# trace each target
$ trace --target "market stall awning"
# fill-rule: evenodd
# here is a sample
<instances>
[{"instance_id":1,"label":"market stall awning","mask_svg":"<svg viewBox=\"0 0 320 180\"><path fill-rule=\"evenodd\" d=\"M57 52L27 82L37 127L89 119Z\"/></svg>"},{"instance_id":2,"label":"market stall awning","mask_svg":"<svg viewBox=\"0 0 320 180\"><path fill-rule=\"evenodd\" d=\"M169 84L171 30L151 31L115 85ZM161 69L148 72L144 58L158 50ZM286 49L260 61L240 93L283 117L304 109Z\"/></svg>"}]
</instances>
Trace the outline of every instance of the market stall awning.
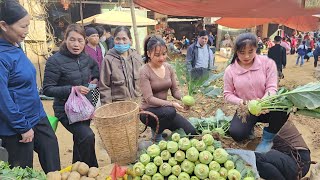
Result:
<instances>
[{"instance_id":1,"label":"market stall awning","mask_svg":"<svg viewBox=\"0 0 320 180\"><path fill-rule=\"evenodd\" d=\"M272 18L222 18L215 22L217 23L217 24L232 28L236 28L240 29L244 28L248 28L252 27L266 23L272 23L281 24L291 28L294 29L301 31L311 31L316 30L318 29L319 19L318 17L310 16L291 16L293 17Z\"/></svg>"},{"instance_id":2,"label":"market stall awning","mask_svg":"<svg viewBox=\"0 0 320 180\"><path fill-rule=\"evenodd\" d=\"M104 24L118 26L132 26L132 21L130 12L116 11L110 11L102 14L98 14L87 18L83 20L84 25L93 24ZM136 15L136 18L137 26L141 26L156 25L158 22L155 20L154 20L144 17ZM82 22L80 21L76 22L80 24Z\"/></svg>"},{"instance_id":3,"label":"market stall awning","mask_svg":"<svg viewBox=\"0 0 320 180\"><path fill-rule=\"evenodd\" d=\"M255 26L267 23L269 23L273 20L269 18L222 18L218 20L217 19L216 23L223 26L231 28L240 29L250 28Z\"/></svg>"},{"instance_id":4,"label":"market stall awning","mask_svg":"<svg viewBox=\"0 0 320 180\"><path fill-rule=\"evenodd\" d=\"M141 6L146 8L166 15L183 16L215 17L233 17L240 18L238 17L247 18L268 18L298 16L303 16L317 14L320 12L320 8L306 9L301 6L303 0L134 0L135 3Z\"/></svg>"},{"instance_id":5,"label":"market stall awning","mask_svg":"<svg viewBox=\"0 0 320 180\"><path fill-rule=\"evenodd\" d=\"M318 30L319 26L319 19L318 17L310 16L292 16L294 17L282 18L278 18L273 21L277 23L278 24L282 24L293 29L294 29L301 31L305 31L303 32Z\"/></svg>"},{"instance_id":6,"label":"market stall awning","mask_svg":"<svg viewBox=\"0 0 320 180\"><path fill-rule=\"evenodd\" d=\"M200 18L194 18L190 19L182 18L169 18L168 17L167 22L187 22L198 21L202 19Z\"/></svg>"}]
</instances>

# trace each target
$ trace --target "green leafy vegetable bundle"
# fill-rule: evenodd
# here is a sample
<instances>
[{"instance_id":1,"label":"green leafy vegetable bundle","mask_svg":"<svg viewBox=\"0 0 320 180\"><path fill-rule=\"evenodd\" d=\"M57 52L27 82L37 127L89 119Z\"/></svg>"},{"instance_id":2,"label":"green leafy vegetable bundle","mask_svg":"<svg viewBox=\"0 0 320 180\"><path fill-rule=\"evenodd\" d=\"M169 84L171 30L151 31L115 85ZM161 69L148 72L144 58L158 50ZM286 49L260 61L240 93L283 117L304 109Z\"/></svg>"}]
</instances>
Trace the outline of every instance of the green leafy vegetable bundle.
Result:
<instances>
[{"instance_id":1,"label":"green leafy vegetable bundle","mask_svg":"<svg viewBox=\"0 0 320 180\"><path fill-rule=\"evenodd\" d=\"M44 172L35 170L31 168L28 167L24 169L20 167L15 167L11 169L9 164L3 161L0 161L0 179L7 180L46 180L46 176Z\"/></svg>"},{"instance_id":2,"label":"green leafy vegetable bundle","mask_svg":"<svg viewBox=\"0 0 320 180\"><path fill-rule=\"evenodd\" d=\"M177 59L172 65L175 69L178 81L181 86L187 85L188 93L188 94L183 97L181 101L185 104L183 105L191 106L195 105L196 102L193 96L199 92L202 92L204 95L209 97L214 98L221 94L222 93L222 89L218 87L212 86L212 83L217 81L223 77L223 72L218 74L213 74L212 72L208 72L208 74L200 78L194 79L196 78L191 77L191 75L188 71L185 64L184 60L181 60Z\"/></svg>"},{"instance_id":3,"label":"green leafy vegetable bundle","mask_svg":"<svg viewBox=\"0 0 320 180\"><path fill-rule=\"evenodd\" d=\"M215 116L213 116L205 118L200 118L190 117L189 120L191 124L195 127L198 133L203 135L206 134L218 133L221 136L226 136L226 134L229 129L231 120L232 120L232 116L226 116L222 110L221 109L217 109L215 113Z\"/></svg>"},{"instance_id":4,"label":"green leafy vegetable bundle","mask_svg":"<svg viewBox=\"0 0 320 180\"><path fill-rule=\"evenodd\" d=\"M259 115L263 110L276 111L283 111L289 113L293 112L300 114L317 118L320 118L320 82L316 82L314 83L310 83L303 86L298 87L290 91L284 88L280 89L277 94L264 97L263 99L257 100L252 100L248 102L247 106L250 113L254 115Z\"/></svg>"}]
</instances>

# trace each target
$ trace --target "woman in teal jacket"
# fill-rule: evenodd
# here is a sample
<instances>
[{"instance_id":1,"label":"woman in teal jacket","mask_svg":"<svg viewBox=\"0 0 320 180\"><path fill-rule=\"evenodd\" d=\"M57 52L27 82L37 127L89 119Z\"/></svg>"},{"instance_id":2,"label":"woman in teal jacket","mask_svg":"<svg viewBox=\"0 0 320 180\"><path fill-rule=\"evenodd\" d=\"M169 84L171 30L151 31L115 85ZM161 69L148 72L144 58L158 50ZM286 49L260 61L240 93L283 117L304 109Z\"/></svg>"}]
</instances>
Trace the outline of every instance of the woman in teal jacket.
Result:
<instances>
[{"instance_id":1,"label":"woman in teal jacket","mask_svg":"<svg viewBox=\"0 0 320 180\"><path fill-rule=\"evenodd\" d=\"M35 150L38 154L41 165L45 172L55 171L60 169L60 164L58 144L57 139L51 127L38 94L36 80L36 71L33 65L19 46L28 33L28 26L30 22L30 17L27 12L17 1L9 0L5 0L0 3L1 8L0 11L0 90L0 138L3 142L3 145L7 150L9 154L9 162L11 166L33 167L33 151Z\"/></svg>"}]
</instances>

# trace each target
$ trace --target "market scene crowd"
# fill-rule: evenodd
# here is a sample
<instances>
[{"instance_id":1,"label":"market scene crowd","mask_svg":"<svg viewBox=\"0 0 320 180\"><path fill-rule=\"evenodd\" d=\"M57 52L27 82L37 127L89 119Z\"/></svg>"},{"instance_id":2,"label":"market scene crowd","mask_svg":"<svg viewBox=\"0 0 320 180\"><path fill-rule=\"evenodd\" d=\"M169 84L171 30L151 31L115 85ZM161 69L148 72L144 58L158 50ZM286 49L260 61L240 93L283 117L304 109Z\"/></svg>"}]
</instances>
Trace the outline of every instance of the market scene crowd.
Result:
<instances>
[{"instance_id":1,"label":"market scene crowd","mask_svg":"<svg viewBox=\"0 0 320 180\"><path fill-rule=\"evenodd\" d=\"M46 60L42 83L42 96L53 98L54 116L66 130L70 132L73 138L72 163L83 162L90 167L99 167L96 152L96 138L100 135L93 132L93 111L101 106L123 101L132 101L137 103L141 111L152 112L159 120L159 124L151 117L143 114L139 116L140 121L151 129L151 142L153 136L156 144L167 139L166 130L175 131L181 129L191 138L199 133L183 114L191 110L193 106L183 101L185 91L179 84L176 69L170 61L174 61L173 57L183 57L186 74L195 81L207 78L216 71L216 56L222 56L230 61L223 74L223 97L225 102L238 107L236 111L227 113L233 116L227 134L236 142L257 139L255 129L257 123L262 124L261 139L253 150L258 177L268 180L294 180L303 178L309 171L312 162L309 148L298 129L290 120L291 114L286 111L274 111L265 109L257 114L248 113L244 124L239 111L252 100L258 100L277 94L280 88L279 82L287 77L283 70L287 65L287 56L297 54L296 68L302 68L310 61L317 69L320 52L320 34L316 31L305 32L293 30L289 33L281 29L271 36L265 37L255 32L248 31L237 34L221 31L223 35L219 39L216 31L203 27L197 30L192 37L187 34L176 37L177 30L169 29L151 31L144 39L142 53L135 49L133 34L129 26L111 26L104 24L97 24L85 26L75 23L68 23L59 33L59 48ZM22 45L28 34L32 17L24 7L15 0L1 0L0 19L0 136L3 148L8 152L8 163L13 167L33 167L34 151L38 155L42 170L46 173L61 170L58 139L51 125L39 94L36 69L25 52ZM73 106L80 103L84 105L77 114L72 114ZM75 97L83 97L84 101L79 102Z\"/></svg>"}]
</instances>

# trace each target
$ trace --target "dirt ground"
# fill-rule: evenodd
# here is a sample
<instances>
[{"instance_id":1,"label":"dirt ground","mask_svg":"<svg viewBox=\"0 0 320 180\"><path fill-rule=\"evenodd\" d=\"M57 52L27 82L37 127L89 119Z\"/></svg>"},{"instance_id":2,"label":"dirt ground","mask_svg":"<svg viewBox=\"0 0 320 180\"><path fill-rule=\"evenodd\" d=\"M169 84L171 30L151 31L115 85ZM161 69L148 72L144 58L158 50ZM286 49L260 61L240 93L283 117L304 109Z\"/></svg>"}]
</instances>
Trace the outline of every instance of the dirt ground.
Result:
<instances>
[{"instance_id":1,"label":"dirt ground","mask_svg":"<svg viewBox=\"0 0 320 180\"><path fill-rule=\"evenodd\" d=\"M291 115L290 119L295 123L305 140L311 150L312 160L316 161L320 161L320 125L319 120L307 117ZM287 66L284 70L285 79L280 81L280 85L284 85L287 87L294 87L298 85L302 85L316 80L313 76L314 70L313 63L313 59L312 57L308 63L307 61L303 67L295 66L296 55L288 55L288 59ZM62 168L63 168L71 164L72 158L72 147L73 145L72 136L60 123L56 133L59 143L61 164ZM216 108L222 108L228 115L232 115L235 112L230 110L235 108L228 105L224 104L221 96L212 106L211 112L204 108L201 111L201 108L192 109L192 112L183 115L188 116L205 116L210 115L213 111L214 113ZM93 123L92 127L96 135L96 152L98 160L99 166L101 167L105 166L110 167L110 159L105 149L104 148L98 133ZM44 106L46 111L49 115L53 115L52 105L52 101L43 101ZM216 59L216 64L220 70L226 65L225 59L218 56ZM35 153L35 168L41 169L38 159ZM150 135L146 134L148 135L143 135L143 137L150 137ZM206 99L201 104L207 103ZM259 133L258 137L262 135ZM147 133L151 133L148 130ZM108 167L106 171L109 171Z\"/></svg>"}]
</instances>

